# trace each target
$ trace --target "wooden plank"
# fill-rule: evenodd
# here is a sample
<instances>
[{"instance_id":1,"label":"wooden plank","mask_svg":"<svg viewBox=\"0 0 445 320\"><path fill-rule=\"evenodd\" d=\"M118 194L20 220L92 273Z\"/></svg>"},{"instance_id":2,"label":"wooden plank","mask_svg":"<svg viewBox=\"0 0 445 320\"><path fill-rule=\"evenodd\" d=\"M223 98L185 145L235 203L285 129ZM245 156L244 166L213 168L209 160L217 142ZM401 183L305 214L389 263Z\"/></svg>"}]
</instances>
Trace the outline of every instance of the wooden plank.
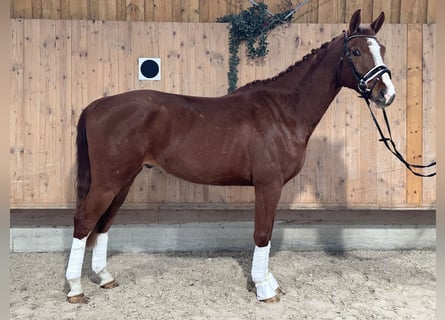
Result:
<instances>
[{"instance_id":1,"label":"wooden plank","mask_svg":"<svg viewBox=\"0 0 445 320\"><path fill-rule=\"evenodd\" d=\"M144 13L144 21L150 22L154 21L155 9L155 1L153 0L145 0Z\"/></svg>"},{"instance_id":2,"label":"wooden plank","mask_svg":"<svg viewBox=\"0 0 445 320\"><path fill-rule=\"evenodd\" d=\"M11 22L11 62L12 66L10 76L11 90L10 132L10 202L13 207L24 202L24 169L25 165L24 160L24 154L25 152L24 143L26 135L25 132L25 121L26 121L24 109L25 103L24 71L25 62L24 59L24 21L12 19Z\"/></svg>"},{"instance_id":3,"label":"wooden plank","mask_svg":"<svg viewBox=\"0 0 445 320\"><path fill-rule=\"evenodd\" d=\"M427 25L423 25L423 95L422 94L423 100L423 122L422 126L423 130L423 162L427 164L436 159L436 148L437 144L436 131L437 116L436 109L436 87L435 83L436 75L436 36L437 36L435 24L431 24ZM434 204L436 199L436 177L432 178L427 178L423 179L423 204ZM437 168L433 168L425 171L426 172L433 172Z\"/></svg>"},{"instance_id":4,"label":"wooden plank","mask_svg":"<svg viewBox=\"0 0 445 320\"><path fill-rule=\"evenodd\" d=\"M132 21L144 21L145 13L144 14L145 7L144 0L127 0L127 20Z\"/></svg>"},{"instance_id":5,"label":"wooden plank","mask_svg":"<svg viewBox=\"0 0 445 320\"><path fill-rule=\"evenodd\" d=\"M56 121L55 116L56 110L55 93L56 77L54 68L55 62L55 20L48 23L40 23L40 61L39 84L39 99L40 103L39 108L39 116L38 129L39 141L37 145L38 156L36 160L39 172L35 174L38 175L39 201L52 203L56 202L55 195L60 192L55 181L56 177L56 169L57 163L56 156L56 133L55 129Z\"/></svg>"},{"instance_id":6,"label":"wooden plank","mask_svg":"<svg viewBox=\"0 0 445 320\"><path fill-rule=\"evenodd\" d=\"M405 155L408 153L406 147L408 143L406 134L407 126L407 79L406 70L407 62L407 57L406 53L408 49L407 40L407 30L406 25L391 25L393 31L388 34L388 39L385 43L389 52L391 52L386 59L387 62L395 73L392 80L396 87L396 98L392 105L387 109L392 129L393 137L399 150ZM400 204L405 206L406 202L406 192L407 178L404 165L394 156L389 155L391 158L389 163L391 163L391 203L396 206ZM384 150L383 146L380 148Z\"/></svg>"},{"instance_id":7,"label":"wooden plank","mask_svg":"<svg viewBox=\"0 0 445 320\"><path fill-rule=\"evenodd\" d=\"M422 78L423 74L422 65L422 41L423 39L422 26L418 24L409 24L408 29L407 46L409 49L407 52L407 117L406 121L407 125L406 131L407 143L407 161L410 163L423 163L422 153L423 149L422 142L422 137L423 133L422 126L423 119L422 118ZM407 199L407 203L412 204L420 204L422 201L422 178L414 176L409 172L407 172L407 184L406 189Z\"/></svg>"},{"instance_id":8,"label":"wooden plank","mask_svg":"<svg viewBox=\"0 0 445 320\"><path fill-rule=\"evenodd\" d=\"M54 70L54 78L55 82L54 86L55 96L53 109L55 122L53 128L55 135L53 151L51 157L55 165L55 173L52 179L54 198L54 202L61 204L72 194L73 177L72 164L72 152L71 109L72 105L71 100L71 79L72 75L71 64L71 35L71 20L57 20L55 23L55 62L53 66Z\"/></svg>"},{"instance_id":9,"label":"wooden plank","mask_svg":"<svg viewBox=\"0 0 445 320\"><path fill-rule=\"evenodd\" d=\"M309 225L316 224L325 225L329 224L360 225L389 225L408 226L423 225L435 226L436 218L435 210L371 210L367 209L353 210L325 210L321 209L301 210L282 210L277 210L276 221L288 224ZM122 208L116 218L115 225L173 224L213 222L228 222L253 221L254 215L252 210L240 209L199 209L188 207L180 209L170 208L128 209ZM72 226L73 209L11 209L11 228L39 227Z\"/></svg>"},{"instance_id":10,"label":"wooden plank","mask_svg":"<svg viewBox=\"0 0 445 320\"><path fill-rule=\"evenodd\" d=\"M11 2L11 16L14 18L28 18L26 19L32 18L32 13L33 15L32 9L33 5L32 4L33 0L14 0L12 1Z\"/></svg>"},{"instance_id":11,"label":"wooden plank","mask_svg":"<svg viewBox=\"0 0 445 320\"><path fill-rule=\"evenodd\" d=\"M24 156L23 161L26 165L23 171L24 203L40 203L38 191L39 182L38 175L39 170L38 165L38 152L39 134L38 129L40 114L39 110L40 104L39 86L40 60L40 51L39 47L40 41L40 25L38 20L25 20L24 24L24 107L23 109L25 122L23 127L24 133Z\"/></svg>"},{"instance_id":12,"label":"wooden plank","mask_svg":"<svg viewBox=\"0 0 445 320\"><path fill-rule=\"evenodd\" d=\"M381 0L373 0L372 20L374 20L379 16L382 11L385 13L385 22L388 23L392 20L392 15L391 17L392 12L391 8L392 8L394 4L392 3L395 1Z\"/></svg>"},{"instance_id":13,"label":"wooden plank","mask_svg":"<svg viewBox=\"0 0 445 320\"><path fill-rule=\"evenodd\" d=\"M346 0L336 0L338 1L319 2L318 15L318 23L333 23L344 22L345 18L345 11L344 9L346 5Z\"/></svg>"},{"instance_id":14,"label":"wooden plank","mask_svg":"<svg viewBox=\"0 0 445 320\"><path fill-rule=\"evenodd\" d=\"M199 0L199 16L200 22L209 22L209 9L212 4L209 1L205 0Z\"/></svg>"},{"instance_id":15,"label":"wooden plank","mask_svg":"<svg viewBox=\"0 0 445 320\"><path fill-rule=\"evenodd\" d=\"M436 0L428 0L427 7L427 18L425 23L429 24L433 24L436 23Z\"/></svg>"},{"instance_id":16,"label":"wooden plank","mask_svg":"<svg viewBox=\"0 0 445 320\"><path fill-rule=\"evenodd\" d=\"M209 6L208 21L209 22L216 22L216 19L223 16L227 14L227 1L225 0L213 0L211 5Z\"/></svg>"},{"instance_id":17,"label":"wooden plank","mask_svg":"<svg viewBox=\"0 0 445 320\"><path fill-rule=\"evenodd\" d=\"M318 11L319 5L319 1L317 0L313 0L315 1L310 1L307 3L302 7L294 14L292 19L292 23L316 23L319 21L318 18L319 13Z\"/></svg>"},{"instance_id":18,"label":"wooden plank","mask_svg":"<svg viewBox=\"0 0 445 320\"><path fill-rule=\"evenodd\" d=\"M199 8L200 4L200 0L184 0L182 3L182 22L199 22L200 20L200 12Z\"/></svg>"},{"instance_id":19,"label":"wooden plank","mask_svg":"<svg viewBox=\"0 0 445 320\"><path fill-rule=\"evenodd\" d=\"M328 202L341 206L346 202L346 191L345 186L347 177L346 176L345 149L346 140L345 127L345 113L346 107L337 96L329 108L331 122L329 135L330 157L327 167L329 170L327 173L329 178L327 182L330 193ZM332 25L332 28L330 38L333 38L341 34L344 27L343 25Z\"/></svg>"},{"instance_id":20,"label":"wooden plank","mask_svg":"<svg viewBox=\"0 0 445 320\"><path fill-rule=\"evenodd\" d=\"M68 0L60 0L60 18L63 19L70 19L74 20L81 19L86 19L88 15L87 8L88 8L87 1L88 0L80 0L76 1Z\"/></svg>"},{"instance_id":21,"label":"wooden plank","mask_svg":"<svg viewBox=\"0 0 445 320\"><path fill-rule=\"evenodd\" d=\"M76 166L76 149L75 145L77 130L76 131L77 122L81 112L87 105L91 101L88 97L88 88L90 85L89 79L90 74L88 68L88 55L89 51L88 42L88 33L89 23L85 20L73 20L71 26L72 31L71 38L71 62L72 66L71 75L71 128L70 132L71 136L70 140L71 150L71 167L67 184L70 189L67 195L66 203L74 207L76 200L75 188ZM68 142L64 145L68 146Z\"/></svg>"},{"instance_id":22,"label":"wooden plank","mask_svg":"<svg viewBox=\"0 0 445 320\"><path fill-rule=\"evenodd\" d=\"M401 2L401 10L400 23L422 23L426 22L427 12L427 0L405 0Z\"/></svg>"},{"instance_id":23,"label":"wooden plank","mask_svg":"<svg viewBox=\"0 0 445 320\"><path fill-rule=\"evenodd\" d=\"M40 19L44 18L49 19L60 19L60 0L41 0L42 5L42 9Z\"/></svg>"},{"instance_id":24,"label":"wooden plank","mask_svg":"<svg viewBox=\"0 0 445 320\"><path fill-rule=\"evenodd\" d=\"M118 58L118 53L120 48L120 44L117 35L119 30L117 21L105 21L103 24L103 33L102 37L103 45L102 55L103 75L104 79L103 80L104 85L103 94L104 96L108 96L113 95L119 93L118 86L119 77Z\"/></svg>"},{"instance_id":25,"label":"wooden plank","mask_svg":"<svg viewBox=\"0 0 445 320\"><path fill-rule=\"evenodd\" d=\"M116 20L117 18L117 4L120 2L116 0L117 1L108 2L108 1L101 4L99 8L99 14L102 20Z\"/></svg>"},{"instance_id":26,"label":"wooden plank","mask_svg":"<svg viewBox=\"0 0 445 320\"><path fill-rule=\"evenodd\" d=\"M173 21L173 15L172 0L153 0L154 4L154 14L153 12L154 20L152 21L168 22Z\"/></svg>"}]
</instances>

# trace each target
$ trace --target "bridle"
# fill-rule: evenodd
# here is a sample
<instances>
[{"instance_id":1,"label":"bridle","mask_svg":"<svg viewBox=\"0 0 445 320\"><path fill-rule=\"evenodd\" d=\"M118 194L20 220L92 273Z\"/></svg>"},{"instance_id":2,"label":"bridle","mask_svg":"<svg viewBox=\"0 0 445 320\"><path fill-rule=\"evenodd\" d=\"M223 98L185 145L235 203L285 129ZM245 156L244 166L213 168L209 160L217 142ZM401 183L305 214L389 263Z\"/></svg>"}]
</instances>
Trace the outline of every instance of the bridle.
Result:
<instances>
[{"instance_id":1,"label":"bridle","mask_svg":"<svg viewBox=\"0 0 445 320\"><path fill-rule=\"evenodd\" d=\"M351 39L361 37L367 38L371 38L375 39L375 36L357 34L355 35L348 35L345 31L344 40L344 48L342 60L344 55L347 61L351 68L354 76L357 82L358 89L362 96L365 100L369 100L373 89L375 85L370 88L368 87L368 83L373 80L381 76L387 72L391 79L391 73L389 69L384 64L378 65L374 67L366 73L362 75L358 72L352 60L350 49L348 46L348 43Z\"/></svg>"},{"instance_id":2,"label":"bridle","mask_svg":"<svg viewBox=\"0 0 445 320\"><path fill-rule=\"evenodd\" d=\"M362 98L366 101L367 105L380 136L379 141L383 142L389 151L401 161L414 175L422 177L432 177L436 175L436 172L425 174L414 171L414 169L425 169L436 165L436 160L427 165L417 165L408 163L403 156L397 149L394 140L393 141L391 130L386 112L384 108L381 109L384 117L385 123L389 137L385 136L370 105L370 99L372 91L376 83L370 88L368 87L368 83L374 79L381 77L383 74L387 73L391 79L391 72L384 64L378 65L374 67L363 75L358 72L352 60L350 50L348 46L348 41L354 38L360 37L371 38L375 38L374 36L357 34L355 35L349 35L344 31L344 45L343 54L340 61L339 77L341 74L343 67L343 57L346 57L346 60L351 68L354 76L357 81L357 86Z\"/></svg>"}]
</instances>

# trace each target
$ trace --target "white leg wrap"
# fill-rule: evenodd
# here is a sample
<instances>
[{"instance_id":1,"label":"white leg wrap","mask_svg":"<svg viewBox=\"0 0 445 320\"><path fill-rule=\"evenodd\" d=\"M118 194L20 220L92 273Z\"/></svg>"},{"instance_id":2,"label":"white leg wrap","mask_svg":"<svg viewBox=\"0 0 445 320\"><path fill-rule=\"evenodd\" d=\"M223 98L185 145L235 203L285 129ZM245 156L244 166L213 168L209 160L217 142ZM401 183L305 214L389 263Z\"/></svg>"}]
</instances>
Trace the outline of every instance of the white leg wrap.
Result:
<instances>
[{"instance_id":1,"label":"white leg wrap","mask_svg":"<svg viewBox=\"0 0 445 320\"><path fill-rule=\"evenodd\" d=\"M108 237L108 233L102 233L97 236L97 240L92 253L92 269L95 273L99 273L101 271L106 267L107 251Z\"/></svg>"},{"instance_id":2,"label":"white leg wrap","mask_svg":"<svg viewBox=\"0 0 445 320\"><path fill-rule=\"evenodd\" d=\"M70 286L70 292L66 295L69 297L71 297L83 294L83 290L81 284L81 279L79 276L79 278L67 280Z\"/></svg>"},{"instance_id":3,"label":"white leg wrap","mask_svg":"<svg viewBox=\"0 0 445 320\"><path fill-rule=\"evenodd\" d=\"M77 279L81 277L81 274L84 257L87 237L80 240L74 237L73 240L69 259L68 266L66 272L66 276L67 280Z\"/></svg>"},{"instance_id":4,"label":"white leg wrap","mask_svg":"<svg viewBox=\"0 0 445 320\"><path fill-rule=\"evenodd\" d=\"M106 268L104 268L99 272L97 273L101 280L101 281L99 285L102 286L106 284L110 283L115 280L114 279L110 273L108 272Z\"/></svg>"},{"instance_id":5,"label":"white leg wrap","mask_svg":"<svg viewBox=\"0 0 445 320\"><path fill-rule=\"evenodd\" d=\"M67 296L70 297L78 295L83 294L83 290L81 284L81 274L84 257L87 237L80 240L74 237L73 240L69 259L68 266L66 272L66 277L70 286L70 291Z\"/></svg>"},{"instance_id":6,"label":"white leg wrap","mask_svg":"<svg viewBox=\"0 0 445 320\"><path fill-rule=\"evenodd\" d=\"M114 280L110 273L106 270L107 260L107 253L108 237L108 233L103 233L98 235L95 247L93 248L92 259L92 270L101 278L100 286L104 285L113 281Z\"/></svg>"},{"instance_id":7,"label":"white leg wrap","mask_svg":"<svg viewBox=\"0 0 445 320\"><path fill-rule=\"evenodd\" d=\"M254 282L257 290L257 296L258 300L263 300L268 299L273 297L277 294L276 290L279 286L276 280L272 274L268 270L269 257L270 249L270 240L266 247L261 247L255 246L255 249L253 257L251 274L253 282Z\"/></svg>"}]
</instances>

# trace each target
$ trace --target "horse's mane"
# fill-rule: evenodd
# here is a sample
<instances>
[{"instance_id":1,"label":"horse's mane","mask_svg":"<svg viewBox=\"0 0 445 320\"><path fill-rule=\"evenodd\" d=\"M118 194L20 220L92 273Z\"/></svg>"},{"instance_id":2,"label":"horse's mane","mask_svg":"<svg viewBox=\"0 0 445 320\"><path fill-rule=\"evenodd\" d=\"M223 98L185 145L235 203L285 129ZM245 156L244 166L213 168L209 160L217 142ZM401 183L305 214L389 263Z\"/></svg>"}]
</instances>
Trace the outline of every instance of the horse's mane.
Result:
<instances>
[{"instance_id":1,"label":"horse's mane","mask_svg":"<svg viewBox=\"0 0 445 320\"><path fill-rule=\"evenodd\" d=\"M338 37L334 37L331 41L323 43L319 48L312 49L311 52L303 56L301 60L297 60L294 64L290 65L288 68L276 75L272 77L264 79L260 79L254 80L240 87L236 90L233 92L235 92L243 88L249 87L253 85L260 84L264 84L275 81L280 78L284 76L286 74L293 71L294 69L298 67L303 63L307 61L311 57L316 55L319 51L328 47L330 43L331 43Z\"/></svg>"},{"instance_id":2,"label":"horse's mane","mask_svg":"<svg viewBox=\"0 0 445 320\"><path fill-rule=\"evenodd\" d=\"M309 58L314 56L321 51L319 50L325 49L334 41L341 36L337 36L330 41L324 43L318 48L310 50L311 52L303 56L301 60L297 60L293 65L291 65L285 70L274 76L270 78L254 80L238 88L235 92L243 88L251 87L252 85L261 84L266 84L278 80L286 74L293 71L294 69L298 67L303 63L309 60ZM366 25L360 26L357 33L368 35L372 35L372 30ZM344 29L341 35L342 36L346 33Z\"/></svg>"}]
</instances>

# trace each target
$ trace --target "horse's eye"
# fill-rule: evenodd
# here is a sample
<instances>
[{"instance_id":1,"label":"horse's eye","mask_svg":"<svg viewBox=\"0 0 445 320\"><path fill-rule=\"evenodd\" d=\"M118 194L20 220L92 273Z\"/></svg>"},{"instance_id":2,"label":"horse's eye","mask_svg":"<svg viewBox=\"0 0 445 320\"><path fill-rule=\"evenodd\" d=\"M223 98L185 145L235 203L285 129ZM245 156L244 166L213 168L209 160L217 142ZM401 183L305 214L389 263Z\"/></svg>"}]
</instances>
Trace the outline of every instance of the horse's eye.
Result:
<instances>
[{"instance_id":1,"label":"horse's eye","mask_svg":"<svg viewBox=\"0 0 445 320\"><path fill-rule=\"evenodd\" d=\"M356 56L360 56L360 51L356 49L355 48L352 52L353 55Z\"/></svg>"}]
</instances>

